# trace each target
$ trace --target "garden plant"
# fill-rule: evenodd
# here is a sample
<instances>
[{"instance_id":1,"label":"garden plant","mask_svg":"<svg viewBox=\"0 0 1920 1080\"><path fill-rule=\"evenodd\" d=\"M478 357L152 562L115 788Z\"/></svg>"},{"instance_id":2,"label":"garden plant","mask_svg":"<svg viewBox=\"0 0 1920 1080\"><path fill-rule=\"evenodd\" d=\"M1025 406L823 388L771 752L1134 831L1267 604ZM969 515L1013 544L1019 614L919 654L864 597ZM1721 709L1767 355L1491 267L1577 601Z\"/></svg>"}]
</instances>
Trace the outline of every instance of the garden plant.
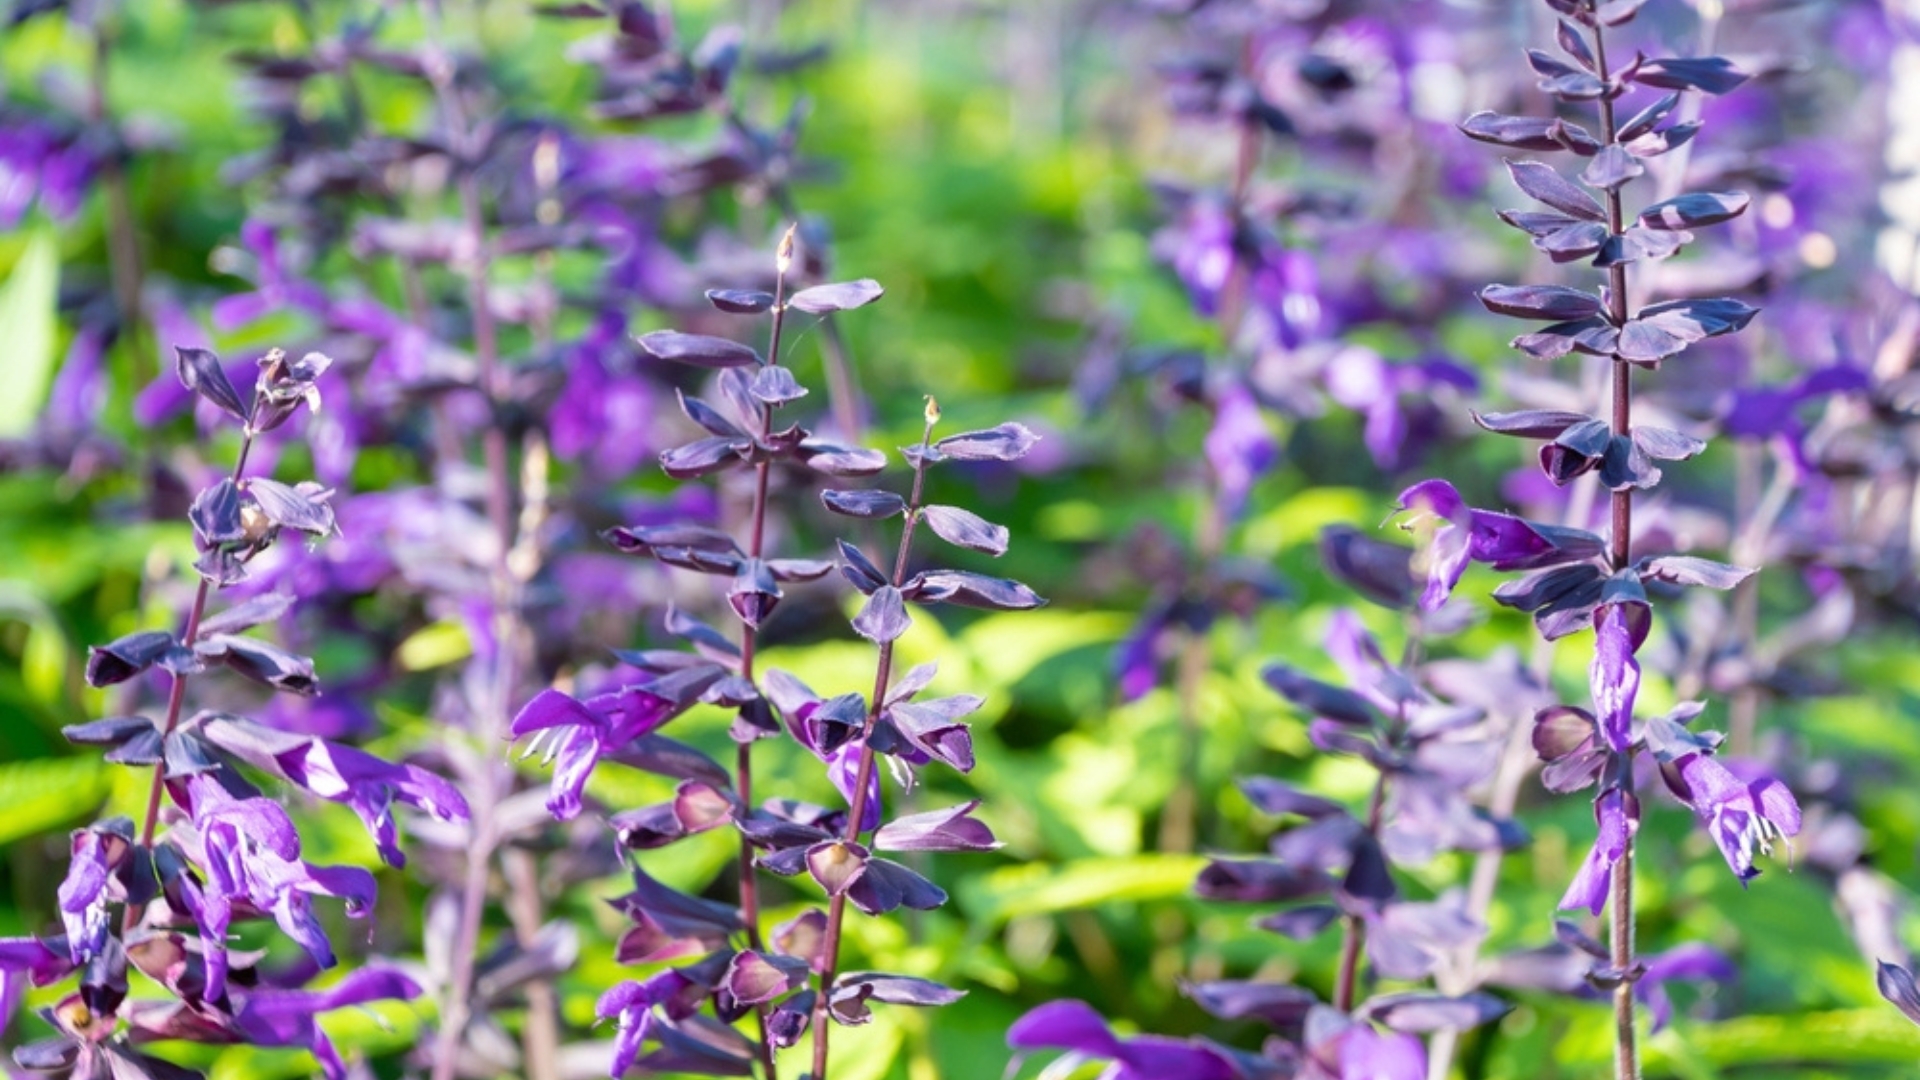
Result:
<instances>
[{"instance_id":1,"label":"garden plant","mask_svg":"<svg viewBox=\"0 0 1920 1080\"><path fill-rule=\"evenodd\" d=\"M1920 882L1920 404L1920 197L1914 189L1920 12L1900 0L458 0L0 0L0 1074L105 1079L752 1077L762 1080L1427 1080L1896 1077L1920 1063L1909 895Z\"/></svg>"}]
</instances>

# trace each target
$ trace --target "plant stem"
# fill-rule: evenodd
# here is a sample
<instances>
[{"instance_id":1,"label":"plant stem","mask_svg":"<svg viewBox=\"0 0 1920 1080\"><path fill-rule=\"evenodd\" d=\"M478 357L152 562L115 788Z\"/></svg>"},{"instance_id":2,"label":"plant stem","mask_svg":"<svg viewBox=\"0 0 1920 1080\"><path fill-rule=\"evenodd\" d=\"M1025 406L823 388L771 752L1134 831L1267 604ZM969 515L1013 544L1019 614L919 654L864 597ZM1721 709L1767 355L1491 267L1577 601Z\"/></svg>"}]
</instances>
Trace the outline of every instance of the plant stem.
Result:
<instances>
[{"instance_id":1,"label":"plant stem","mask_svg":"<svg viewBox=\"0 0 1920 1080\"><path fill-rule=\"evenodd\" d=\"M737 859L741 911L749 946L756 951L763 948L757 875L753 847L742 836ZM771 461L763 460L756 464L748 550L749 558L760 559L763 553ZM777 262L775 297L766 364L778 364L784 316L786 266L784 260ZM752 795L751 751L753 740L737 744L735 763L735 789L742 806L751 807ZM757 1043L764 1080L777 1080L777 1064L774 1049L766 1038L768 1003L760 1002L753 1008L761 1033ZM752 625L743 624L741 642L741 676L751 683L753 679L758 630ZM773 421L771 405L760 405L761 436L770 435Z\"/></svg>"},{"instance_id":2,"label":"plant stem","mask_svg":"<svg viewBox=\"0 0 1920 1080\"><path fill-rule=\"evenodd\" d=\"M470 1018L472 985L490 881L492 860L498 842L496 814L501 795L498 771L485 751L499 741L515 685L514 660L519 641L516 623L518 590L510 559L515 537L512 513L513 482L509 467L506 432L498 424L497 410L505 387L495 325L488 301L490 266L481 194L474 168L481 147L478 134L468 122L454 82L454 64L443 52L429 59L431 80L462 172L456 187L472 260L468 277L468 296L480 390L491 414L481 440L487 477L486 508L497 546L492 578L495 651L487 700L479 707L474 734L482 752L482 766L473 779L471 840L461 894L460 916L450 953L451 965L432 1070L433 1080L454 1080L463 1033ZM432 41L442 40L438 5L430 0L422 5ZM529 1073L548 1070L551 1063L529 1064Z\"/></svg>"},{"instance_id":3,"label":"plant stem","mask_svg":"<svg viewBox=\"0 0 1920 1080\"><path fill-rule=\"evenodd\" d=\"M1342 945L1333 1006L1342 1013L1352 1012L1357 989L1359 961L1365 937L1365 925L1360 916L1350 914L1344 919ZM1367 835L1377 838L1380 829L1386 786L1386 777L1383 772L1378 778L1371 794L1366 825Z\"/></svg>"},{"instance_id":4,"label":"plant stem","mask_svg":"<svg viewBox=\"0 0 1920 1080\"><path fill-rule=\"evenodd\" d=\"M151 849L157 828L165 782L165 762L154 765L141 834L141 847ZM211 581L202 574L181 639L181 644L191 650L204 616L212 588ZM167 708L162 729L163 736L171 734L177 726L182 712L188 675L174 672L171 677ZM236 485L241 482L253 441L253 429L249 426L243 430L242 443L229 479ZM142 912L130 903L123 911L123 928L130 929L136 924Z\"/></svg>"},{"instance_id":5,"label":"plant stem","mask_svg":"<svg viewBox=\"0 0 1920 1080\"><path fill-rule=\"evenodd\" d=\"M552 984L543 978L525 984L526 1012L522 1033L523 1059L526 1065L528 1080L559 1080L557 1067L561 1035L558 1022L556 997ZM543 926L537 862L533 853L523 848L509 846L502 850L501 863L507 890L507 910L517 939L524 945L532 945Z\"/></svg>"},{"instance_id":6,"label":"plant stem","mask_svg":"<svg viewBox=\"0 0 1920 1080\"><path fill-rule=\"evenodd\" d=\"M1629 827L1621 856L1612 868L1610 926L1611 964L1620 981L1613 991L1615 1022L1615 1080L1639 1080L1635 1016L1633 869L1637 803L1632 792L1632 764L1629 757L1620 771L1627 789L1622 794ZM1609 556L1614 571L1624 570L1631 562L1632 488L1612 492ZM1613 362L1611 429L1615 438L1631 435L1632 364L1616 358ZM1619 261L1609 267L1609 315L1615 326L1623 329L1629 320L1626 265ZM1618 142L1613 98L1604 94L1600 97L1601 142L1611 145ZM1625 233L1622 201L1616 186L1605 193L1610 232L1616 237ZM1596 19L1593 29L1597 75L1603 83L1610 81L1604 31Z\"/></svg>"},{"instance_id":7,"label":"plant stem","mask_svg":"<svg viewBox=\"0 0 1920 1080\"><path fill-rule=\"evenodd\" d=\"M1190 628L1183 641L1177 667L1175 688L1181 732L1181 762L1176 785L1163 809L1159 839L1160 850L1177 853L1193 851L1198 841L1201 728L1201 697L1212 656L1206 631ZM1228 276L1221 293L1218 318L1222 346L1231 353L1243 317L1250 267L1241 256L1238 234L1241 213L1262 148L1259 128L1251 117L1242 116L1236 124L1236 157L1229 195L1229 209L1235 233ZM1195 529L1194 547L1197 565L1209 568L1219 561L1229 526L1216 475L1208 486L1206 503ZM1244 45L1241 66L1243 74L1250 74L1255 62L1251 39Z\"/></svg>"},{"instance_id":8,"label":"plant stem","mask_svg":"<svg viewBox=\"0 0 1920 1080\"><path fill-rule=\"evenodd\" d=\"M830 899L828 923L822 948L825 959L812 1025L814 1036L811 1080L826 1080L831 1016L831 990L837 971L847 896L844 891ZM874 776L875 755L868 742L877 724L891 679L893 641L879 644L875 684L861 735L861 753L844 841L857 844L863 831L862 824L867 808L867 792ZM925 454L938 415L930 409L921 444L922 453L915 463L915 473L891 580L896 589L903 581L923 495L927 460Z\"/></svg>"},{"instance_id":9,"label":"plant stem","mask_svg":"<svg viewBox=\"0 0 1920 1080\"><path fill-rule=\"evenodd\" d=\"M837 319L828 316L820 319L816 324L821 333L823 360L831 411L840 437L850 443L857 443L863 435L861 393L846 341ZM782 214L796 224L800 218L798 205L788 184L783 180L772 185L770 195ZM747 130L737 112L730 118L740 130Z\"/></svg>"}]
</instances>

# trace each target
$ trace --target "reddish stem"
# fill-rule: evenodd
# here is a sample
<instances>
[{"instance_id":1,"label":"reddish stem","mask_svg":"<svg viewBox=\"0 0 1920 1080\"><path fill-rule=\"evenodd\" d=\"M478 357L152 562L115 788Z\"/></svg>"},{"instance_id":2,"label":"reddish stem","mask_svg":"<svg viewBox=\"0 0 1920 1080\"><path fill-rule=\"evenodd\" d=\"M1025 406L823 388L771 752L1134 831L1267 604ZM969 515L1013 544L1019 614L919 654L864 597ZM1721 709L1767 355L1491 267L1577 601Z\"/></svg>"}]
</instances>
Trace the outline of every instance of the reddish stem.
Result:
<instances>
[{"instance_id":1,"label":"reddish stem","mask_svg":"<svg viewBox=\"0 0 1920 1080\"><path fill-rule=\"evenodd\" d=\"M1342 1012L1352 1012L1358 980L1359 959L1365 939L1365 924L1358 915L1349 915L1344 921L1343 939L1335 991L1334 1007ZM1370 799L1366 826L1368 835L1377 837L1380 829L1386 786L1386 778L1383 772L1376 781Z\"/></svg>"},{"instance_id":2,"label":"reddish stem","mask_svg":"<svg viewBox=\"0 0 1920 1080\"><path fill-rule=\"evenodd\" d=\"M749 946L756 951L763 948L757 875L753 848L742 836L737 859L741 908ZM758 560L763 554L771 462L762 459L756 466L748 550L749 557ZM767 364L777 365L784 319L785 267L778 265ZM737 745L735 763L735 788L742 807L751 807L752 796L751 740ZM766 1037L768 1006L764 1001L753 1008L762 1035L758 1042L760 1062L765 1080L778 1080L775 1051ZM741 675L751 683L753 679L758 630L752 625L743 625L741 641ZM761 436L770 435L773 422L771 407L763 404L760 408Z\"/></svg>"},{"instance_id":3,"label":"reddish stem","mask_svg":"<svg viewBox=\"0 0 1920 1080\"><path fill-rule=\"evenodd\" d=\"M163 761L154 767L141 834L141 847L151 849L157 828L165 779L165 769ZM191 649L202 622L211 592L211 581L202 574L181 639L183 646ZM177 727L183 708L188 675L174 672L171 677L167 710L162 727L163 736L172 733ZM243 430L242 444L229 480L237 485L241 482L252 444L253 433L250 426ZM123 910L123 928L130 929L137 923L141 911L131 903Z\"/></svg>"},{"instance_id":4,"label":"reddish stem","mask_svg":"<svg viewBox=\"0 0 1920 1080\"><path fill-rule=\"evenodd\" d=\"M867 741L875 729L890 682L893 657L893 641L879 644L875 683L861 738L861 753L844 841L851 844L859 841L876 764L875 755ZM822 950L826 962L821 974L819 995L812 1022L814 1036L811 1080L826 1080L829 1045L830 995L837 972L847 896L844 891L830 899L828 922ZM930 411L915 468L914 480L893 568L892 584L896 589L903 583L924 489L927 450L937 414Z\"/></svg>"},{"instance_id":5,"label":"reddish stem","mask_svg":"<svg viewBox=\"0 0 1920 1080\"><path fill-rule=\"evenodd\" d=\"M495 817L500 796L492 763L488 761L474 780L470 845L461 892L461 906L432 1070L433 1080L454 1080L461 1039L469 1017L478 941L489 889L492 859L498 840ZM473 261L467 281L480 393L495 413L506 382L499 356L497 332L488 299L490 263L481 193L472 166L480 138L465 113L454 83L452 61L443 54L433 58L430 74L448 132L457 140L462 174L456 188ZM475 734L482 748L495 745L506 718L515 681L514 609L517 591L510 562L515 536L512 512L513 490L506 434L491 414L481 440L488 482L485 495L488 518L496 536L497 551L492 576L496 647L491 693L481 709ZM438 3L423 3L433 41L441 40ZM530 1062L528 1071L548 1075L552 1063Z\"/></svg>"},{"instance_id":6,"label":"reddish stem","mask_svg":"<svg viewBox=\"0 0 1920 1080\"><path fill-rule=\"evenodd\" d=\"M1623 853L1612 869L1610 924L1611 964L1621 981L1612 991L1615 1023L1615 1080L1639 1079L1634 989L1634 901L1633 892L1634 832L1630 824ZM1612 492L1609 559L1616 572L1631 564L1632 488ZM1611 427L1616 438L1631 435L1632 365L1615 357L1613 364ZM1616 263L1609 267L1609 315L1616 327L1624 328L1629 320L1626 264ZM1604 93L1600 99L1601 140L1610 146L1618 141L1613 99ZM1622 201L1617 187L1605 192L1610 232L1616 237L1625 233ZM1597 20L1593 26L1597 77L1605 84L1610 79L1603 31ZM1624 793L1629 813L1634 807L1631 766L1618 770L1629 790Z\"/></svg>"}]
</instances>

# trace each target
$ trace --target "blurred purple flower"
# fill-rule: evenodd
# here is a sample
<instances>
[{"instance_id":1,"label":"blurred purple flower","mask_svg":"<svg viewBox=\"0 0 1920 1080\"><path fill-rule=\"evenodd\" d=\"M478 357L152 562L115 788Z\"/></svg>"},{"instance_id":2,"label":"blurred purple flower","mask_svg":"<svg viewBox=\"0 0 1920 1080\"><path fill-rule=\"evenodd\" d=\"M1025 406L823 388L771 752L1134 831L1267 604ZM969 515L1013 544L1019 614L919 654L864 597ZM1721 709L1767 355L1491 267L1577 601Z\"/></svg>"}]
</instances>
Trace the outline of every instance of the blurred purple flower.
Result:
<instances>
[{"instance_id":1,"label":"blurred purple flower","mask_svg":"<svg viewBox=\"0 0 1920 1080\"><path fill-rule=\"evenodd\" d=\"M1256 479L1273 466L1279 455L1279 446L1257 401L1244 385L1236 381L1220 391L1216 398L1213 423L1205 440L1205 452L1218 484L1223 511L1230 517L1237 516L1243 507Z\"/></svg>"},{"instance_id":2,"label":"blurred purple flower","mask_svg":"<svg viewBox=\"0 0 1920 1080\"><path fill-rule=\"evenodd\" d=\"M1188 199L1178 218L1154 237L1154 250L1170 264L1188 291L1195 309L1203 316L1212 317L1217 313L1221 296L1231 277L1236 258L1236 226L1233 216L1218 198L1197 194Z\"/></svg>"},{"instance_id":3,"label":"blurred purple flower","mask_svg":"<svg viewBox=\"0 0 1920 1080\"><path fill-rule=\"evenodd\" d=\"M42 423L46 430L76 436L91 432L96 426L109 389L104 360L110 333L106 326L89 322L79 326L50 389L47 403L42 415Z\"/></svg>"},{"instance_id":4,"label":"blurred purple flower","mask_svg":"<svg viewBox=\"0 0 1920 1080\"><path fill-rule=\"evenodd\" d=\"M255 292L230 294L215 302L211 311L212 323L220 330L234 330L276 312L299 310L320 317L328 312L329 302L324 290L316 284L296 278L285 263L276 227L258 218L249 218L241 227L240 238L243 248L254 257L253 276L257 288Z\"/></svg>"},{"instance_id":5,"label":"blurred purple flower","mask_svg":"<svg viewBox=\"0 0 1920 1080\"><path fill-rule=\"evenodd\" d=\"M632 362L625 345L627 320L616 310L601 313L587 334L565 352L566 382L549 415L554 451L561 459L587 462L598 474L609 476L629 474L656 454L659 448L648 436L656 398L650 383L633 373L616 371L612 360L623 357Z\"/></svg>"},{"instance_id":6,"label":"blurred purple flower","mask_svg":"<svg viewBox=\"0 0 1920 1080\"><path fill-rule=\"evenodd\" d=\"M0 231L13 229L37 195L41 209L56 221L66 221L81 208L99 166L98 156L81 135L60 133L43 123L30 119L0 124Z\"/></svg>"},{"instance_id":7,"label":"blurred purple flower","mask_svg":"<svg viewBox=\"0 0 1920 1080\"><path fill-rule=\"evenodd\" d=\"M1467 394L1477 389L1477 379L1470 371L1451 361L1439 358L1405 362L1389 362L1370 349L1357 347L1341 350L1327 367L1324 378L1329 396L1341 405L1360 413L1364 421L1363 441L1380 468L1392 471L1408 463L1424 448L1438 424L1433 395L1445 386Z\"/></svg>"},{"instance_id":8,"label":"blurred purple flower","mask_svg":"<svg viewBox=\"0 0 1920 1080\"><path fill-rule=\"evenodd\" d=\"M1112 1065L1101 1075L1107 1080L1238 1080L1242 1074L1227 1056L1212 1047L1159 1036L1117 1037L1093 1008L1080 1001L1065 1000L1046 1003L1030 1011L1014 1023L1007 1033L1007 1044L1016 1050L1062 1049L1086 1059L1111 1061Z\"/></svg>"},{"instance_id":9,"label":"blurred purple flower","mask_svg":"<svg viewBox=\"0 0 1920 1080\"><path fill-rule=\"evenodd\" d=\"M1635 993L1648 1007L1652 1021L1652 1031L1657 1034L1671 1021L1672 1003L1665 984L1676 981L1697 982L1707 981L1730 982L1738 977L1738 971L1727 957L1715 949L1701 943L1688 943L1643 959L1646 968L1635 985Z\"/></svg>"}]
</instances>

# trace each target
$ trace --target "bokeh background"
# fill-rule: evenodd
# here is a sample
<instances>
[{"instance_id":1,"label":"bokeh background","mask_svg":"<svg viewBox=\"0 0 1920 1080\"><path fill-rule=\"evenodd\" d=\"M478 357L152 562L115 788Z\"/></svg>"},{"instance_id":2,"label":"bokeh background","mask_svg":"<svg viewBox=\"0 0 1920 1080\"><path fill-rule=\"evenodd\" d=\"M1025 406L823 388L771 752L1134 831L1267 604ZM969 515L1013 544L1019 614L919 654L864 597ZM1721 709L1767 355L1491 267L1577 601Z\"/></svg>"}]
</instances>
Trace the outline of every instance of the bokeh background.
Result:
<instances>
[{"instance_id":1,"label":"bokeh background","mask_svg":"<svg viewBox=\"0 0 1920 1080\"><path fill-rule=\"evenodd\" d=\"M519 690L605 674L605 650L657 640L665 603L719 611L711 583L614 557L593 530L674 510L734 522L743 492L666 480L651 458L683 434L666 372L642 364L623 333L699 321L700 289L756 283L796 213L835 276L878 278L885 300L794 336L790 361L826 412L825 351L844 346L876 446L908 444L933 393L956 429L1018 418L1046 437L1026 464L939 477L937 495L1012 527L1013 550L994 567L1050 598L1042 611L918 619L902 654L941 662L941 686L984 694L972 774L929 776L925 807L977 796L1006 848L928 863L955 902L912 919L858 920L854 951L971 992L944 1011L891 1010L844 1036L841 1080L999 1077L1006 1025L1035 1003L1070 995L1137 1029L1258 1039L1211 1021L1178 993L1179 979L1256 973L1326 987L1337 945L1293 943L1251 927L1247 910L1191 897L1205 853L1257 850L1270 830L1230 781L1262 772L1362 805L1370 775L1309 748L1305 721L1258 677L1275 658L1318 672L1328 618L1351 607L1394 649L1410 624L1322 567L1323 530L1345 526L1376 536L1408 481L1445 474L1485 504L1562 512L1564 497L1522 478L1529 450L1473 433L1468 413L1595 383L1570 360L1551 370L1515 355L1473 289L1555 273L1490 213L1516 199L1492 149L1453 130L1474 109L1541 106L1520 53L1552 36L1542 5L1500 2L689 1L670 5L677 46L693 53L738 26L739 60L722 92L686 111L608 107L605 16L558 17L519 0L448 1L437 19L400 2L0 3L0 935L49 926L70 827L138 808L146 777L68 747L57 730L125 703L81 681L87 645L180 618L192 548L184 502L234 442L169 390L172 345L207 344L235 363L275 346L334 354L322 417L274 446L268 461L337 486L343 537L271 571L306 601L278 632L316 656L327 693L310 708L272 706L273 721L442 761L478 753L447 706L472 656L475 628L443 574L475 522L459 439L490 420L454 406L420 421L465 358L461 252L445 232L453 197L428 145L439 136L434 93L399 62L435 40L456 56L477 115L498 125L481 180L500 229L573 226L619 234L498 260L507 361L532 384L515 431L543 431L552 506L534 621L541 671ZM1689 168L1755 192L1754 210L1667 284L1740 290L1766 310L1745 338L1650 376L1675 416L1722 436L1705 457L1673 467L1650 526L1678 547L1763 558L1769 569L1723 613L1692 611L1712 653L1717 626L1745 626L1702 672L1714 710L1842 823L1743 890L1683 809L1657 809L1642 845L1643 949L1706 941L1738 962L1736 982L1675 989L1681 1016L1651 1044L1649 1076L1902 1077L1920 1065L1920 1035L1875 995L1870 956L1911 938L1903 898L1920 880L1920 713L1910 388L1920 46L1897 3L1651 0L1635 33L1688 53L1708 42L1760 77L1706 109ZM593 998L629 973L611 961L621 871L596 820L565 830L532 817L514 842L543 882L544 918L571 926L578 958L554 983L569 1043L591 1041ZM1229 342L1205 307L1205 259L1248 125L1220 120L1218 72L1248 75L1293 130L1260 127L1237 239L1273 260L1255 343ZM1518 800L1532 844L1503 863L1486 952L1539 946L1592 829L1589 807L1526 781ZM1465 1041L1457 1076L1591 1077L1610 1053L1603 1007L1522 991L1512 1015ZM766 661L833 693L870 682L871 652L846 631L847 589L801 586L769 629ZM457 840L423 830L412 871L383 871L376 924L341 930L355 950L433 964L433 896L457 876ZM1227 386L1251 391L1277 453L1225 515L1205 443ZM1485 604L1435 655L1529 655L1572 696L1585 693L1585 651L1539 652L1525 617ZM329 1021L383 1075L401 1075L432 1016L428 1003ZM825 554L837 523L798 480L781 494L775 544L789 554ZM696 892L725 875L732 841L712 833L645 859L655 876ZM312 858L377 865L345 809L301 807ZM237 1048L204 1060L219 1078L305 1076L305 1056ZM818 768L791 747L763 758L763 790L828 798ZM667 782L603 767L590 791L611 810L663 799ZM1861 374L1847 393L1780 398L1809 372L1839 365ZM1446 855L1407 883L1438 896L1468 879L1470 856ZM695 711L673 734L719 751L726 718ZM1691 692L1649 668L1646 708ZM506 992L491 1007L510 1045L522 999ZM520 778L536 806L545 771L527 761ZM349 299L397 314L351 324ZM33 1038L39 1022L22 1013L6 1038ZM775 917L807 898L781 889Z\"/></svg>"}]
</instances>

